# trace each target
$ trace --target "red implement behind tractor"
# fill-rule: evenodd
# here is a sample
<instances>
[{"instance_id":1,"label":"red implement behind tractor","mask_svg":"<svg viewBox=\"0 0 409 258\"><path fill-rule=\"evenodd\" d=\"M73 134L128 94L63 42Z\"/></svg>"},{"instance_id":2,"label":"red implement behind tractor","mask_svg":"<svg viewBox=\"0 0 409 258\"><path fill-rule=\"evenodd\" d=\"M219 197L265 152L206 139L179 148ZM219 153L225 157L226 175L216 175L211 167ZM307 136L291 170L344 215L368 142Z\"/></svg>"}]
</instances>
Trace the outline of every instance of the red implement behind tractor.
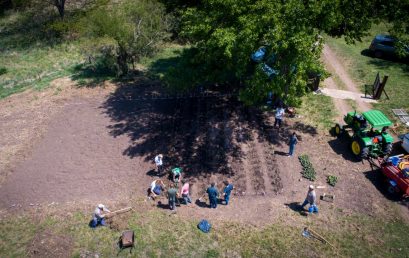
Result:
<instances>
[{"instance_id":1,"label":"red implement behind tractor","mask_svg":"<svg viewBox=\"0 0 409 258\"><path fill-rule=\"evenodd\" d=\"M380 167L382 172L386 177L389 184L388 191L391 193L397 193L401 194L405 197L409 197L409 155L403 156L401 155L390 157L385 160L380 160Z\"/></svg>"}]
</instances>

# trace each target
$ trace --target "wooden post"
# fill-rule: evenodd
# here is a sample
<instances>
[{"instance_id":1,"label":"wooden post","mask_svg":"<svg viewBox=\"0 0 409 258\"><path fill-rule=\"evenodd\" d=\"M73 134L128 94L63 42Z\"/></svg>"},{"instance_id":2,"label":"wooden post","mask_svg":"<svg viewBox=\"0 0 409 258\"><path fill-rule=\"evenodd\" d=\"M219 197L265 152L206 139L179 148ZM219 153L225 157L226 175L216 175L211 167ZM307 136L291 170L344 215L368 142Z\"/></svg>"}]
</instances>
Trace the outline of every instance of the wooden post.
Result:
<instances>
[{"instance_id":1,"label":"wooden post","mask_svg":"<svg viewBox=\"0 0 409 258\"><path fill-rule=\"evenodd\" d=\"M109 218L118 214L126 212L131 210L132 208L133 207L129 207L115 211L107 213L102 216L105 218Z\"/></svg>"},{"instance_id":2,"label":"wooden post","mask_svg":"<svg viewBox=\"0 0 409 258\"><path fill-rule=\"evenodd\" d=\"M384 90L386 83L388 79L388 77L386 74L383 78L382 82L379 86L377 90L374 94L374 99L380 99L382 92L385 92L386 97L387 95L388 100L389 98L385 91Z\"/></svg>"}]
</instances>

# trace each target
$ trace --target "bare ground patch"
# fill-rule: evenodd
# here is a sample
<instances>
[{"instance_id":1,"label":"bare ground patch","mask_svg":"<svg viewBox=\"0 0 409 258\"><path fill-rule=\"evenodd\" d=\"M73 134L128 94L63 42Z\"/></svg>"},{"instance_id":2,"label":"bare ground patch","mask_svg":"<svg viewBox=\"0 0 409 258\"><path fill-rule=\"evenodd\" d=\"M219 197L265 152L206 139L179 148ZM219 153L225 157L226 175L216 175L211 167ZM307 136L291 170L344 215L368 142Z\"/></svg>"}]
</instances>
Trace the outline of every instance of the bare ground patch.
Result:
<instances>
[{"instance_id":1,"label":"bare ground patch","mask_svg":"<svg viewBox=\"0 0 409 258\"><path fill-rule=\"evenodd\" d=\"M73 241L70 237L56 234L48 230L47 230L37 233L27 248L27 256L35 258L47 258L62 257L60 258L70 257L73 249Z\"/></svg>"},{"instance_id":2,"label":"bare ground patch","mask_svg":"<svg viewBox=\"0 0 409 258\"><path fill-rule=\"evenodd\" d=\"M61 78L52 82L49 88L43 91L28 90L22 93L13 95L4 99L0 100L0 184L1 185L12 170L15 164L29 156L33 147L46 131L50 119L64 107L67 101L77 97L91 97L108 92L113 88L108 84L102 89L80 89L68 78Z\"/></svg>"}]
</instances>

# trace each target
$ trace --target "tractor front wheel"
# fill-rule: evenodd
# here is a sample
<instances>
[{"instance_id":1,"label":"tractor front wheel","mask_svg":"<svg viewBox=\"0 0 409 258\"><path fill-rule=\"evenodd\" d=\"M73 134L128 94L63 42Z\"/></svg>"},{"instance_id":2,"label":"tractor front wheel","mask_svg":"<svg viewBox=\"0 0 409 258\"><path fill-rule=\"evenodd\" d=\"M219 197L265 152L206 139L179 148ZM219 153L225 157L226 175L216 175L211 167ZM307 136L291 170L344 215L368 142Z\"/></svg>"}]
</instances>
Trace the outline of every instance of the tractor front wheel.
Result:
<instances>
[{"instance_id":1,"label":"tractor front wheel","mask_svg":"<svg viewBox=\"0 0 409 258\"><path fill-rule=\"evenodd\" d=\"M341 135L342 131L342 129L340 125L338 124L336 124L334 128L334 133L336 137L337 135L337 137Z\"/></svg>"}]
</instances>

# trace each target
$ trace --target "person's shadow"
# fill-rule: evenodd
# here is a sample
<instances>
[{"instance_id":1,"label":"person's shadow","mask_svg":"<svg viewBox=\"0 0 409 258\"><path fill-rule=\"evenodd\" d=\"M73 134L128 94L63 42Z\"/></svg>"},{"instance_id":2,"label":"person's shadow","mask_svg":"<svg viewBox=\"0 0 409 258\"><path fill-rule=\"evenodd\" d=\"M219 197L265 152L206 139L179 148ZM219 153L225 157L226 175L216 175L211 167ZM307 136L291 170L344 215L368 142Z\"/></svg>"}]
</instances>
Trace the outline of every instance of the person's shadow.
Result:
<instances>
[{"instance_id":1,"label":"person's shadow","mask_svg":"<svg viewBox=\"0 0 409 258\"><path fill-rule=\"evenodd\" d=\"M286 203L284 204L292 210L298 213L303 216L307 216L308 215L307 213L302 207L299 202L294 202L290 203Z\"/></svg>"},{"instance_id":2,"label":"person's shadow","mask_svg":"<svg viewBox=\"0 0 409 258\"><path fill-rule=\"evenodd\" d=\"M168 210L170 210L170 208L168 204L163 203L160 201L157 202L157 207L160 208Z\"/></svg>"},{"instance_id":3,"label":"person's shadow","mask_svg":"<svg viewBox=\"0 0 409 258\"><path fill-rule=\"evenodd\" d=\"M156 170L154 169L149 170L146 174L147 175L153 177L159 176Z\"/></svg>"},{"instance_id":4,"label":"person's shadow","mask_svg":"<svg viewBox=\"0 0 409 258\"><path fill-rule=\"evenodd\" d=\"M199 199L198 198L195 202L196 205L203 208L207 208L210 207L206 202Z\"/></svg>"},{"instance_id":5,"label":"person's shadow","mask_svg":"<svg viewBox=\"0 0 409 258\"><path fill-rule=\"evenodd\" d=\"M288 154L288 153L280 151L274 151L274 155L275 154L283 156L287 156Z\"/></svg>"}]
</instances>

